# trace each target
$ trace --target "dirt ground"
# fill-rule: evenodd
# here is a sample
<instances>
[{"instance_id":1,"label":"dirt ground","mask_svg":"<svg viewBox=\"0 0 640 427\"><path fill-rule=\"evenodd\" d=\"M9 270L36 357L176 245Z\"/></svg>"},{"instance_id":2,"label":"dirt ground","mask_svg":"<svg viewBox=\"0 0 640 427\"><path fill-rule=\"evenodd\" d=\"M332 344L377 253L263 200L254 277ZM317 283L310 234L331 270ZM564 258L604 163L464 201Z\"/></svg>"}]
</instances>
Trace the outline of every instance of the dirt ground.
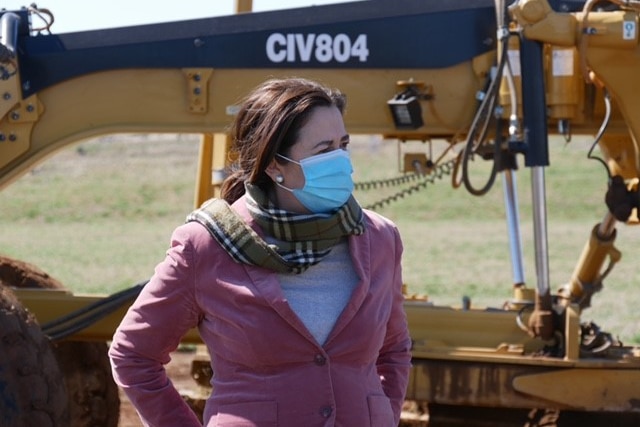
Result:
<instances>
[{"instance_id":1,"label":"dirt ground","mask_svg":"<svg viewBox=\"0 0 640 427\"><path fill-rule=\"evenodd\" d=\"M191 362L195 356L195 352L176 351L172 355L172 360L167 366L167 371L169 376L178 390L192 390L196 388L195 383L190 374L191 366ZM135 410L121 389L120 391L120 398L121 402L120 413L120 420L117 427L143 427Z\"/></svg>"}]
</instances>

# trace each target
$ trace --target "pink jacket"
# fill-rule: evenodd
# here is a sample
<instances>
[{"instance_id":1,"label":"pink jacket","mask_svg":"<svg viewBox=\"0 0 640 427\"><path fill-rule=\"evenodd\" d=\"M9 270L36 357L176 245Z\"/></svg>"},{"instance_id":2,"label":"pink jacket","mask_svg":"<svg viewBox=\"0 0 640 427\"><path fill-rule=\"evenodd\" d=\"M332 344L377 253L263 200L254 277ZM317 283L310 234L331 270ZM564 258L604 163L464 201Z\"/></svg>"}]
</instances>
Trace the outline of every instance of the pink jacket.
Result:
<instances>
[{"instance_id":1,"label":"pink jacket","mask_svg":"<svg viewBox=\"0 0 640 427\"><path fill-rule=\"evenodd\" d=\"M204 426L308 427L321 426L363 427L390 427L398 425L410 367L410 339L402 304L400 259L402 246L398 231L392 223L373 212L365 211L366 229L364 235L349 237L349 247L355 270L361 279L325 344L319 345L289 306L280 288L277 275L270 270L235 263L199 223L189 223L176 228L166 259L156 267L155 273L126 315L116 332L109 352L115 379L136 407L145 425L179 427L200 425L168 379L163 367L187 330L196 325L211 355L214 372L212 396L207 401L204 416ZM240 199L233 207L260 233Z\"/></svg>"}]
</instances>

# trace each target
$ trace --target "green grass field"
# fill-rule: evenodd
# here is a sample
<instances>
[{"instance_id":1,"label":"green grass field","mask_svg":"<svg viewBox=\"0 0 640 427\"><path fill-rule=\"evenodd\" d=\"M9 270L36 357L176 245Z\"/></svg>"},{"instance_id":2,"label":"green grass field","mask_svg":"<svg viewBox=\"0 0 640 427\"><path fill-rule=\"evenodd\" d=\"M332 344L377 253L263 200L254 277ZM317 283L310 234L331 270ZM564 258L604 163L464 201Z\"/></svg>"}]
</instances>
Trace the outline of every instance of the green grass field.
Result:
<instances>
[{"instance_id":1,"label":"green grass field","mask_svg":"<svg viewBox=\"0 0 640 427\"><path fill-rule=\"evenodd\" d=\"M112 293L148 278L164 255L172 231L192 209L198 149L198 137L186 135L114 135L67 148L0 192L0 253L30 262L59 280L76 293ZM462 188L452 189L450 174L414 194L377 210L397 223L405 244L404 277L412 293L426 294L436 304L459 306L462 296L469 296L475 306L500 306L511 297L512 277L501 183L500 177L485 197L472 196ZM586 158L590 140L577 138L569 144L559 139L551 139L550 166L546 170L550 278L552 288L556 289L568 280L593 227L605 214L606 174L601 165ZM616 246L623 252L623 258L606 280L604 290L593 298L593 307L583 314L583 320L592 320L626 342L640 342L636 308L640 303L640 275L632 254L640 244L639 228L620 224ZM428 145L421 143L400 144L373 137L357 137L352 144L356 181L378 180L399 175L398 156L406 152L428 152ZM530 171L522 166L517 173L522 240L527 286L536 287L533 232L531 218ZM355 193L365 206L397 192L396 186ZM488 175L488 165L480 160L471 164L473 181L481 185Z\"/></svg>"}]
</instances>

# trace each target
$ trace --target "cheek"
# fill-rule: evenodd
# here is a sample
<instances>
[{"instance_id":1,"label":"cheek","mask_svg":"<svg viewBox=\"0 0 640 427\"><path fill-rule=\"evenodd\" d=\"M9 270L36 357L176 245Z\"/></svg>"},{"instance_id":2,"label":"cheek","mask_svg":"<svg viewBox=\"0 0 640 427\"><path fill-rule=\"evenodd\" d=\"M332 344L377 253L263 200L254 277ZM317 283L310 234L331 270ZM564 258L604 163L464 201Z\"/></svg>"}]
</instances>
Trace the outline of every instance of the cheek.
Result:
<instances>
[{"instance_id":1,"label":"cheek","mask_svg":"<svg viewBox=\"0 0 640 427\"><path fill-rule=\"evenodd\" d=\"M294 189L302 188L305 183L305 179L302 170L298 165L293 164L286 168L284 176L285 180L284 185L289 188Z\"/></svg>"},{"instance_id":2,"label":"cheek","mask_svg":"<svg viewBox=\"0 0 640 427\"><path fill-rule=\"evenodd\" d=\"M298 167L293 170L291 176L291 184L292 188L300 188L304 187L305 181L304 175L301 169Z\"/></svg>"}]
</instances>

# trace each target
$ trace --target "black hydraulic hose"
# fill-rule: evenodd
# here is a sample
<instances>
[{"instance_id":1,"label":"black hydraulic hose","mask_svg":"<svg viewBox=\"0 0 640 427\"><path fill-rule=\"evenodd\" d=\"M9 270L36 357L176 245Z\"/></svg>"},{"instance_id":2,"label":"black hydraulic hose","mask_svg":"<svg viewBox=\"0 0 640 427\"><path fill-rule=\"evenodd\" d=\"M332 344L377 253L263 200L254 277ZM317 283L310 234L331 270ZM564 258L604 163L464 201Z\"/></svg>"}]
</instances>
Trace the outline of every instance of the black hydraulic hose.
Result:
<instances>
[{"instance_id":1,"label":"black hydraulic hose","mask_svg":"<svg viewBox=\"0 0 640 427\"><path fill-rule=\"evenodd\" d=\"M485 140L489 123L493 117L495 104L497 98L499 93L499 84L501 80L503 71L506 65L508 50L508 38L504 38L502 42L503 46L502 53L498 63L496 74L490 83L485 96L478 109L471 125L464 150L462 154L462 180L468 192L473 195L480 196L484 195L490 190L494 183L497 175L497 169L495 159L488 179L484 186L477 188L472 185L469 175L468 166L471 155L475 153L473 149L477 134L478 147Z\"/></svg>"},{"instance_id":2,"label":"black hydraulic hose","mask_svg":"<svg viewBox=\"0 0 640 427\"><path fill-rule=\"evenodd\" d=\"M610 120L611 114L611 102L609 93L605 87L604 92L605 112L604 116L603 121L589 150L587 156L588 159L595 160L599 161L604 167L607 173L608 179L610 183L612 178L611 171L607 163L601 158L593 155L593 151L600 141L605 132Z\"/></svg>"},{"instance_id":3,"label":"black hydraulic hose","mask_svg":"<svg viewBox=\"0 0 640 427\"><path fill-rule=\"evenodd\" d=\"M63 339L76 333L90 326L120 308L125 304L129 302L137 296L148 281L144 281L132 287L106 297L96 302L52 321L42 324L41 330L54 341Z\"/></svg>"}]
</instances>

